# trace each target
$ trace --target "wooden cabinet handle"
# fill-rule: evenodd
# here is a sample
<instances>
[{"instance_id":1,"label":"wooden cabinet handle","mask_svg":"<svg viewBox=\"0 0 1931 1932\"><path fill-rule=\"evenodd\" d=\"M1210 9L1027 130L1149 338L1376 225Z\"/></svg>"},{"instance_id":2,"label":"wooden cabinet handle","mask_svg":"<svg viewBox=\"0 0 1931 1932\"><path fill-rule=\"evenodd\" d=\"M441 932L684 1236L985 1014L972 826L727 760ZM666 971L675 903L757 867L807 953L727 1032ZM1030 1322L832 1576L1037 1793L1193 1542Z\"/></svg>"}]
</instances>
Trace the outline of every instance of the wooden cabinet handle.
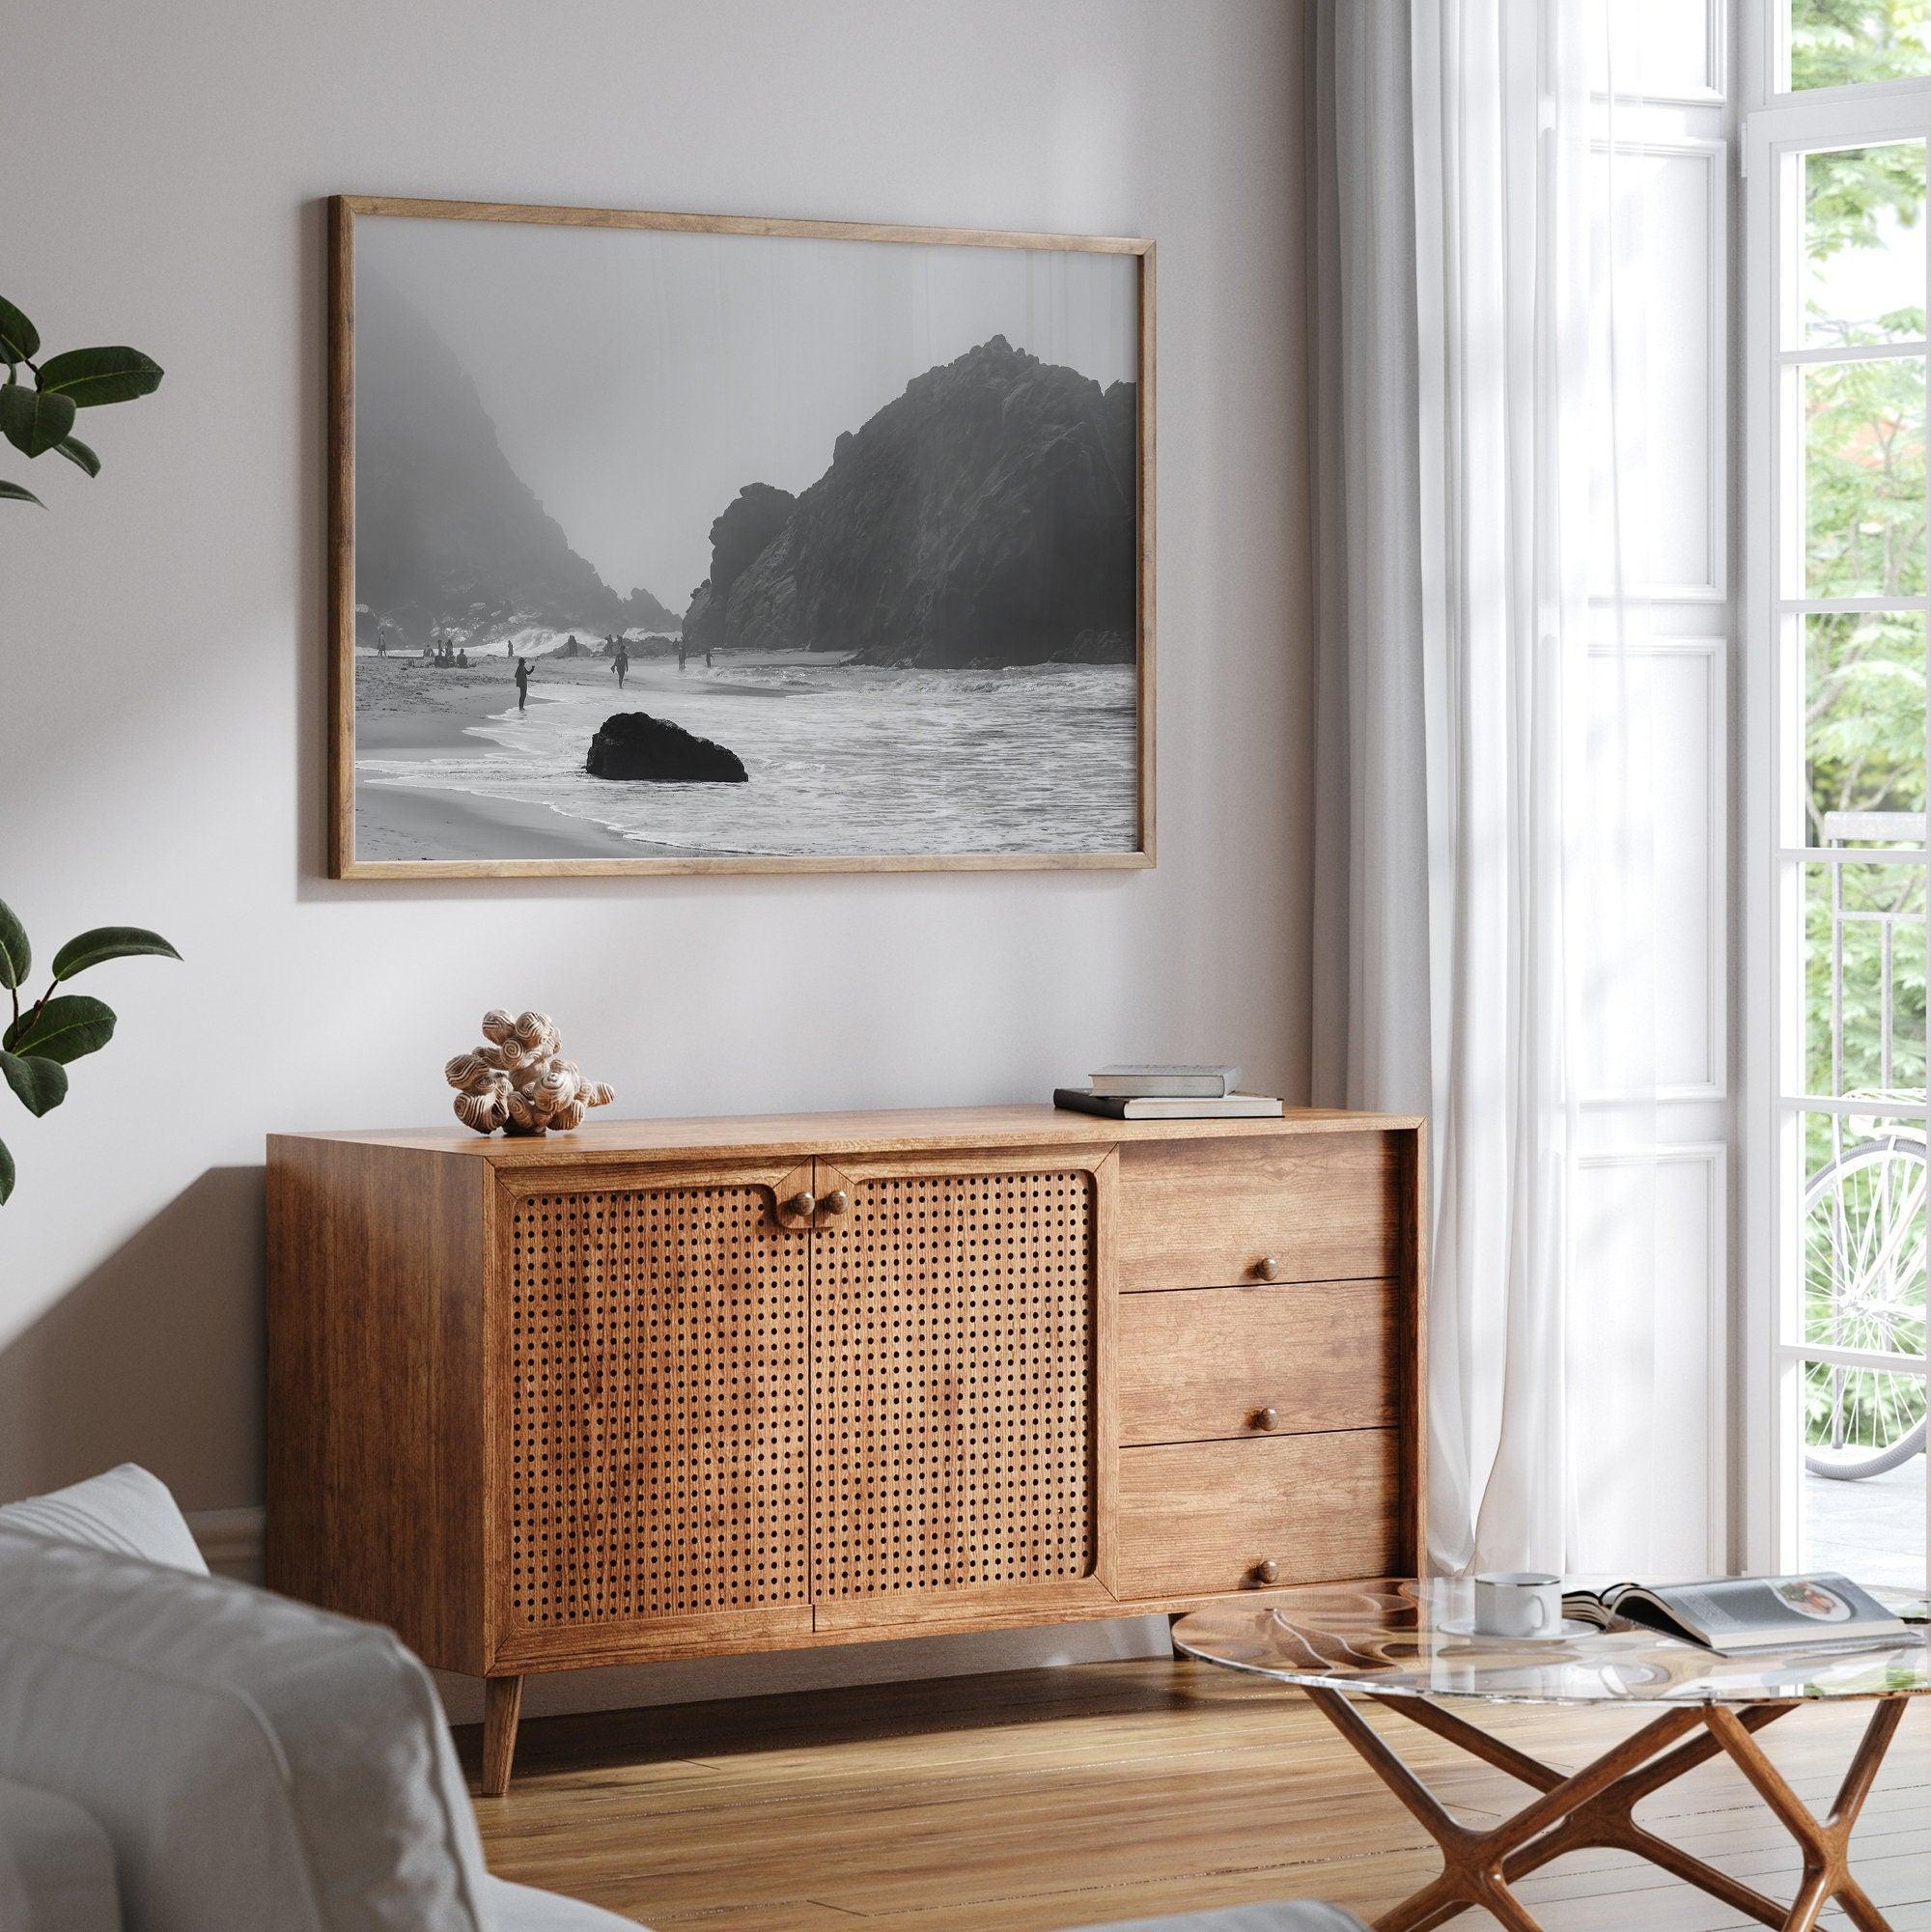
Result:
<instances>
[{"instance_id":1,"label":"wooden cabinet handle","mask_svg":"<svg viewBox=\"0 0 1931 1932\"><path fill-rule=\"evenodd\" d=\"M1279 1574L1278 1564L1273 1557L1267 1557L1256 1564L1253 1574L1257 1582L1263 1584L1272 1584L1276 1582Z\"/></svg>"},{"instance_id":2,"label":"wooden cabinet handle","mask_svg":"<svg viewBox=\"0 0 1931 1932\"><path fill-rule=\"evenodd\" d=\"M1253 1272L1258 1278L1267 1281L1273 1281L1279 1276L1280 1266L1276 1257L1270 1254L1262 1257L1254 1264Z\"/></svg>"},{"instance_id":3,"label":"wooden cabinet handle","mask_svg":"<svg viewBox=\"0 0 1931 1932\"><path fill-rule=\"evenodd\" d=\"M1275 1409L1271 1406L1263 1408L1256 1413L1253 1418L1253 1427L1263 1431L1273 1431L1278 1426L1278 1414Z\"/></svg>"},{"instance_id":4,"label":"wooden cabinet handle","mask_svg":"<svg viewBox=\"0 0 1931 1932\"><path fill-rule=\"evenodd\" d=\"M823 1195L818 1204L821 1211L828 1215L835 1216L844 1214L850 1205L849 1195L844 1189L836 1189Z\"/></svg>"},{"instance_id":5,"label":"wooden cabinet handle","mask_svg":"<svg viewBox=\"0 0 1931 1932\"><path fill-rule=\"evenodd\" d=\"M798 1193L785 1203L786 1211L798 1218L807 1219L812 1218L818 1205L816 1197L808 1190Z\"/></svg>"}]
</instances>

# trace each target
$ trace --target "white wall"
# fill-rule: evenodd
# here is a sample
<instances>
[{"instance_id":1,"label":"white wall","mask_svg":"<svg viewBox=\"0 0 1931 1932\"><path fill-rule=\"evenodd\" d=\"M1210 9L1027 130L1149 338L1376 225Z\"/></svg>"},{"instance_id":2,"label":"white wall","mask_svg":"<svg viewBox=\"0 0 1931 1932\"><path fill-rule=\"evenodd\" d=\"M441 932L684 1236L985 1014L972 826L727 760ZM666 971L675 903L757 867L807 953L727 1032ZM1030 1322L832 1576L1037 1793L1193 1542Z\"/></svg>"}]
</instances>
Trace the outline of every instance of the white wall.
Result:
<instances>
[{"instance_id":1,"label":"white wall","mask_svg":"<svg viewBox=\"0 0 1931 1932\"><path fill-rule=\"evenodd\" d=\"M1301 1093L1305 1063L1310 749L1304 539L1298 3L1176 0L318 0L266 7L253 0L14 0L0 84L8 170L5 289L54 345L131 341L167 368L159 395L86 424L106 466L96 483L48 457L31 466L50 513L9 507L0 527L0 888L47 954L73 929L113 920L156 925L181 946L185 965L116 964L91 985L122 1012L122 1035L45 1122L0 1105L21 1181L0 1219L0 1497L137 1457L200 1510L254 1504L261 1488L261 1161L266 1131L429 1122L447 1107L438 1069L490 1004L546 1007L630 1113L976 1102L1033 1095L1108 1056L1237 1056L1257 1082ZM1159 240L1160 867L1150 874L344 885L321 879L323 729L322 198L335 190L1151 235ZM725 1689L777 1680L750 1664Z\"/></svg>"}]
</instances>

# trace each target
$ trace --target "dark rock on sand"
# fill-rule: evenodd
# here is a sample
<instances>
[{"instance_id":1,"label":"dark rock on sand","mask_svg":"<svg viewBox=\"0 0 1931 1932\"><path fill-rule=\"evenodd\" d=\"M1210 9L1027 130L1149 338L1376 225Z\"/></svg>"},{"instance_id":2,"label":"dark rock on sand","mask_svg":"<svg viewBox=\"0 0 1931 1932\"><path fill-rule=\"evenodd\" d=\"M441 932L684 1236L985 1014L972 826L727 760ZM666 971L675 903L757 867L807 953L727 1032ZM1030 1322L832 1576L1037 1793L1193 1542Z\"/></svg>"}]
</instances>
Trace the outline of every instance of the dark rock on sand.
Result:
<instances>
[{"instance_id":1,"label":"dark rock on sand","mask_svg":"<svg viewBox=\"0 0 1931 1932\"><path fill-rule=\"evenodd\" d=\"M838 436L831 466L795 504L779 528L720 597L714 577L698 622L722 628L716 639L729 648L855 652L860 661L929 666L1031 663L1099 650L1092 638L1133 633L1135 618L1133 385L1119 382L1106 389L1073 368L1049 364L996 337L920 376L858 430Z\"/></svg>"},{"instance_id":2,"label":"dark rock on sand","mask_svg":"<svg viewBox=\"0 0 1931 1932\"><path fill-rule=\"evenodd\" d=\"M727 748L642 711L613 714L597 729L585 762L588 774L605 779L660 782L747 782L748 775L741 760Z\"/></svg>"}]
</instances>

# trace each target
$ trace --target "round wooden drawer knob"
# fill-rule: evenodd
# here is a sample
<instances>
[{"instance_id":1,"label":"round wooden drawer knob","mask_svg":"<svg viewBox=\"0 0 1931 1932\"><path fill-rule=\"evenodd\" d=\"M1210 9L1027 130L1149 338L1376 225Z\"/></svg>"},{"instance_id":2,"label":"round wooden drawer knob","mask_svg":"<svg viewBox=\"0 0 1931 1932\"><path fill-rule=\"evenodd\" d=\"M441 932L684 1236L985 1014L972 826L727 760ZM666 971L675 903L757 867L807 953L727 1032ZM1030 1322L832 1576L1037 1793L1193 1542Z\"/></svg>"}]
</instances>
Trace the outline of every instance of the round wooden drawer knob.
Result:
<instances>
[{"instance_id":1,"label":"round wooden drawer knob","mask_svg":"<svg viewBox=\"0 0 1931 1932\"><path fill-rule=\"evenodd\" d=\"M1257 1430L1272 1431L1277 1427L1279 1418L1276 1410L1271 1406L1258 1410L1253 1418L1253 1425Z\"/></svg>"},{"instance_id":2,"label":"round wooden drawer knob","mask_svg":"<svg viewBox=\"0 0 1931 1932\"><path fill-rule=\"evenodd\" d=\"M1265 1585L1271 1585L1277 1581L1279 1573L1278 1565L1274 1558L1268 1557L1256 1564L1253 1575L1258 1582Z\"/></svg>"},{"instance_id":3,"label":"round wooden drawer knob","mask_svg":"<svg viewBox=\"0 0 1931 1932\"><path fill-rule=\"evenodd\" d=\"M822 1197L819 1203L820 1210L828 1215L835 1216L844 1214L850 1205L849 1193L841 1189L831 1190Z\"/></svg>"},{"instance_id":4,"label":"round wooden drawer knob","mask_svg":"<svg viewBox=\"0 0 1931 1932\"><path fill-rule=\"evenodd\" d=\"M800 1191L784 1204L787 1212L799 1218L807 1219L812 1217L818 1204L815 1195L809 1191Z\"/></svg>"},{"instance_id":5,"label":"round wooden drawer knob","mask_svg":"<svg viewBox=\"0 0 1931 1932\"><path fill-rule=\"evenodd\" d=\"M1254 1265L1253 1272L1258 1278L1268 1281L1276 1280L1280 1272L1280 1266L1276 1257L1271 1254L1261 1257Z\"/></svg>"}]
</instances>

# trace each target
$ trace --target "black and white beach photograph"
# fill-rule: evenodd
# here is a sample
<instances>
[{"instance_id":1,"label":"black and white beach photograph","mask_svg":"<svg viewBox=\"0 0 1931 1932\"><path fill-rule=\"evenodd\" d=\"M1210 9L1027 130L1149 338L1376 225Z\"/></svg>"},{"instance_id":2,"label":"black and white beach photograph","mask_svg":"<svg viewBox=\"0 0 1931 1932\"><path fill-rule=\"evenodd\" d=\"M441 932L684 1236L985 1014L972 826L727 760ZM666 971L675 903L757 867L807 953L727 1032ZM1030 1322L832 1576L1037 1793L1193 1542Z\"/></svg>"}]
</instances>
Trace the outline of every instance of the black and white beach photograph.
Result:
<instances>
[{"instance_id":1,"label":"black and white beach photograph","mask_svg":"<svg viewBox=\"0 0 1931 1932\"><path fill-rule=\"evenodd\" d=\"M388 202L338 204L338 420L336 859L338 871L760 867L1147 862L1144 461L1150 434L1147 244L866 230L859 238L800 224L630 225L680 219L516 210L475 220Z\"/></svg>"}]
</instances>

